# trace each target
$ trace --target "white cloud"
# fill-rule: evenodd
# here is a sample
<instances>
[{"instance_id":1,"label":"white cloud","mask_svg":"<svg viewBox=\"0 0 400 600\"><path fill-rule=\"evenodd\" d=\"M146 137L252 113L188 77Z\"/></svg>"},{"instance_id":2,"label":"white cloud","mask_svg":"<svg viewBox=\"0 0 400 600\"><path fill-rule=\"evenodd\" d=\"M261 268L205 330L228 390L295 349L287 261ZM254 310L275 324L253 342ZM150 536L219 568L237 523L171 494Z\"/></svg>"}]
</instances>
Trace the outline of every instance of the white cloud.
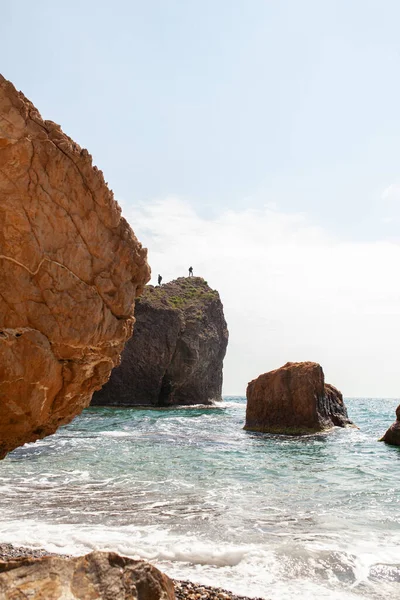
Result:
<instances>
[{"instance_id":1,"label":"white cloud","mask_svg":"<svg viewBox=\"0 0 400 600\"><path fill-rule=\"evenodd\" d=\"M191 264L195 274L204 277L221 295L230 332L230 341L224 369L224 394L244 394L248 381L261 373L280 366L289 360L314 360L322 364L328 381L340 388L346 396L400 396L400 352L397 345L400 335L400 279L398 275L400 260L400 245L391 242L367 243L348 243L334 238L322 229L312 225L302 214L286 214L266 207L262 210L228 211L211 220L199 217L190 205L174 197L136 207L124 206L124 212L140 240L149 248L149 261L153 271L153 284L159 272L164 282L186 274Z\"/></svg>"},{"instance_id":2,"label":"white cloud","mask_svg":"<svg viewBox=\"0 0 400 600\"><path fill-rule=\"evenodd\" d=\"M387 201L395 202L400 204L400 184L391 184L383 191L382 196L382 200Z\"/></svg>"},{"instance_id":3,"label":"white cloud","mask_svg":"<svg viewBox=\"0 0 400 600\"><path fill-rule=\"evenodd\" d=\"M380 219L382 223L388 225L393 224L397 225L400 220L400 184L391 184L385 189L381 195L380 204L379 208L382 215Z\"/></svg>"}]
</instances>

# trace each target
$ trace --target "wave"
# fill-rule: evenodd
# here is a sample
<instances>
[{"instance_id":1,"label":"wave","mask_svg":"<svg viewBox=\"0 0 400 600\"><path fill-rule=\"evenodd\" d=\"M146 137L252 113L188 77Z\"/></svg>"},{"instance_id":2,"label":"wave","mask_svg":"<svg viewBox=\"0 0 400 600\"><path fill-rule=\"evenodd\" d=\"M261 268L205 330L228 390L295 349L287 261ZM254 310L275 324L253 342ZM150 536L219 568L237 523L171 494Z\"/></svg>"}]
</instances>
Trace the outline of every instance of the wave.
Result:
<instances>
[{"instance_id":1,"label":"wave","mask_svg":"<svg viewBox=\"0 0 400 600\"><path fill-rule=\"evenodd\" d=\"M244 433L245 398L227 397L212 407L176 407L167 411L89 410L51 437L12 452L0 465L0 540L64 553L81 554L95 548L148 559L173 577L223 587L241 595L265 597L274 600L310 599L373 600L399 596L400 575L397 470L396 450L376 441L394 417L394 404L371 401L349 401L349 413L361 430L336 429L328 434L296 438Z\"/></svg>"},{"instance_id":2,"label":"wave","mask_svg":"<svg viewBox=\"0 0 400 600\"><path fill-rule=\"evenodd\" d=\"M371 539L370 544L354 544L345 549L339 546L341 536L333 537L328 544L317 537L306 541L272 537L270 542L262 545L244 544L211 543L192 534L177 535L167 530L152 526L138 528L132 525L117 527L66 525L26 520L22 522L1 523L0 540L19 545L44 548L51 552L78 555L94 550L115 551L127 556L149 560L175 579L187 579L207 585L221 586L237 594L266 597L276 600L291 600L295 598L348 600L393 597L400 579L400 567L396 545L379 546L376 539Z\"/></svg>"}]
</instances>

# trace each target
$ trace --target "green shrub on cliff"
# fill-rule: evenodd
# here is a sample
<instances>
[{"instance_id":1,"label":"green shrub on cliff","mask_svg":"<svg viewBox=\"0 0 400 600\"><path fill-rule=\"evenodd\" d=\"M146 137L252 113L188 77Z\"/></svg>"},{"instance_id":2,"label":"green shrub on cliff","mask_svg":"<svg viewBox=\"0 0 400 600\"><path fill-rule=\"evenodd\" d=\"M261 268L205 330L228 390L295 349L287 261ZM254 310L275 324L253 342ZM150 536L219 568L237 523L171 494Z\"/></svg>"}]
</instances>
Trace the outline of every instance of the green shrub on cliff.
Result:
<instances>
[{"instance_id":1,"label":"green shrub on cliff","mask_svg":"<svg viewBox=\"0 0 400 600\"><path fill-rule=\"evenodd\" d=\"M145 287L143 294L139 301L142 302L147 302L155 306L169 306L175 309L183 309L192 306L200 305L219 298L218 292L212 290L202 278L198 277L191 277L189 278L181 278L156 287L150 285Z\"/></svg>"}]
</instances>

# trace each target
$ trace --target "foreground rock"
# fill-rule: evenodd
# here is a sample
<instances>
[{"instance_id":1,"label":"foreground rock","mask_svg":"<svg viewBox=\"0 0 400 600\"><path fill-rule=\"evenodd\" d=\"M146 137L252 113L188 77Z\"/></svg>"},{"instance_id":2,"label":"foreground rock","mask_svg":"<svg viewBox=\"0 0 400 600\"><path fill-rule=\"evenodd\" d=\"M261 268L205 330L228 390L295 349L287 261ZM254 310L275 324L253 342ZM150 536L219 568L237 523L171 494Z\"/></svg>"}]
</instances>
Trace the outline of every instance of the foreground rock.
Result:
<instances>
[{"instance_id":1,"label":"foreground rock","mask_svg":"<svg viewBox=\"0 0 400 600\"><path fill-rule=\"evenodd\" d=\"M289 363L278 369L264 374L249 383L247 389L246 430L274 433L289 434L306 434L325 430L335 426L343 427L353 425L348 417L341 393L335 387L324 382L324 374L322 368L319 364L313 362Z\"/></svg>"},{"instance_id":2,"label":"foreground rock","mask_svg":"<svg viewBox=\"0 0 400 600\"><path fill-rule=\"evenodd\" d=\"M118 361L125 342L132 335L134 300L150 277L145 252L122 215L100 171L92 165L91 155L76 144L53 122L43 120L33 105L0 75L0 407L0 458L16 447L54 432L59 425L69 421L89 404L93 391L101 387Z\"/></svg>"},{"instance_id":3,"label":"foreground rock","mask_svg":"<svg viewBox=\"0 0 400 600\"><path fill-rule=\"evenodd\" d=\"M219 294L210 288L201 277L180 278L159 287L147 286L136 308L135 334L126 345L122 357L121 365L112 372L109 382L93 396L92 405L147 405L160 406L206 404L221 398L223 361L228 341L228 333Z\"/></svg>"},{"instance_id":4,"label":"foreground rock","mask_svg":"<svg viewBox=\"0 0 400 600\"><path fill-rule=\"evenodd\" d=\"M76 558L48 556L41 558L22 558L0 563L0 600L30 598L37 600L175 600L174 585L169 578L147 562L126 558L114 553L93 552L85 556Z\"/></svg>"},{"instance_id":5,"label":"foreground rock","mask_svg":"<svg viewBox=\"0 0 400 600\"><path fill-rule=\"evenodd\" d=\"M229 591L218 588L207 586L186 581L172 580L175 588L175 599L178 600L208 600L250 600L246 597L238 596ZM10 544L0 544L0 561L4 561L21 557L35 557L50 556L44 549L33 549L22 547L15 547ZM252 600L263 600L259 598L255 599ZM60 556L52 554L52 556Z\"/></svg>"},{"instance_id":6,"label":"foreground rock","mask_svg":"<svg viewBox=\"0 0 400 600\"><path fill-rule=\"evenodd\" d=\"M381 439L380 441L386 442L386 443L391 445L400 446L400 404L396 410L396 420L389 428Z\"/></svg>"}]
</instances>

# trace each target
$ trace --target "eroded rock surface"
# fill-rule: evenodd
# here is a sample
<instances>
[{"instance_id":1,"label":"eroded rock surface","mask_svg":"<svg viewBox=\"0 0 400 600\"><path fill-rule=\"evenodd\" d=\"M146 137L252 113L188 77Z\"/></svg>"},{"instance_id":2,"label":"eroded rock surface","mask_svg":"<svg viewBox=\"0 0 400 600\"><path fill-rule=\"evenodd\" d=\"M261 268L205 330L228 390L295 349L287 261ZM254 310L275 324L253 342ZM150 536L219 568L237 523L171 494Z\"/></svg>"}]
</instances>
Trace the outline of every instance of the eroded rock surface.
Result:
<instances>
[{"instance_id":1,"label":"eroded rock surface","mask_svg":"<svg viewBox=\"0 0 400 600\"><path fill-rule=\"evenodd\" d=\"M173 583L167 576L145 561L130 559L111 552L93 552L85 556L72 558L51 556L40 558L22 558L0 563L0 600L21 599L29 598L33 600L175 600Z\"/></svg>"},{"instance_id":2,"label":"eroded rock surface","mask_svg":"<svg viewBox=\"0 0 400 600\"><path fill-rule=\"evenodd\" d=\"M400 446L400 404L396 410L396 420L389 428L381 439L380 441L383 441L390 445Z\"/></svg>"},{"instance_id":3,"label":"eroded rock surface","mask_svg":"<svg viewBox=\"0 0 400 600\"><path fill-rule=\"evenodd\" d=\"M135 334L127 343L122 356L121 365L113 370L109 382L93 396L92 405L151 405L160 406L206 404L221 399L223 362L228 340L228 331L219 294L200 277L181 278L161 286L147 286L136 306Z\"/></svg>"},{"instance_id":4,"label":"eroded rock surface","mask_svg":"<svg viewBox=\"0 0 400 600\"><path fill-rule=\"evenodd\" d=\"M0 458L15 447L54 432L59 425L69 421L89 404L93 391L101 387L118 361L125 342L132 334L134 301L149 277L146 253L121 215L120 210L100 171L92 165L91 156L64 134L59 126L50 121L44 121L31 103L0 75L0 410Z\"/></svg>"},{"instance_id":5,"label":"eroded rock surface","mask_svg":"<svg viewBox=\"0 0 400 600\"><path fill-rule=\"evenodd\" d=\"M254 431L289 434L305 434L325 430L335 426L345 427L353 424L348 417L341 392L329 384L325 384L323 370L319 364L312 362L289 363L279 369L263 374L248 384L247 391L247 401L245 429Z\"/></svg>"}]
</instances>

